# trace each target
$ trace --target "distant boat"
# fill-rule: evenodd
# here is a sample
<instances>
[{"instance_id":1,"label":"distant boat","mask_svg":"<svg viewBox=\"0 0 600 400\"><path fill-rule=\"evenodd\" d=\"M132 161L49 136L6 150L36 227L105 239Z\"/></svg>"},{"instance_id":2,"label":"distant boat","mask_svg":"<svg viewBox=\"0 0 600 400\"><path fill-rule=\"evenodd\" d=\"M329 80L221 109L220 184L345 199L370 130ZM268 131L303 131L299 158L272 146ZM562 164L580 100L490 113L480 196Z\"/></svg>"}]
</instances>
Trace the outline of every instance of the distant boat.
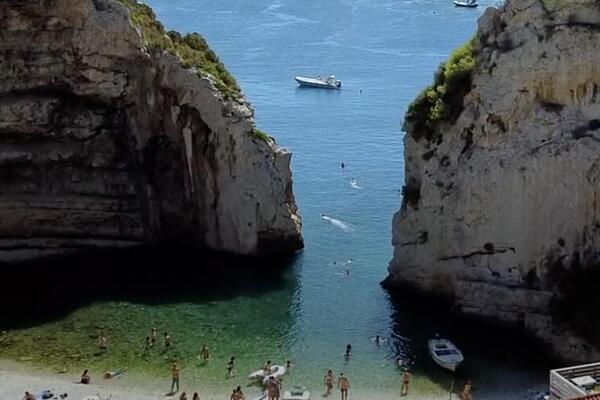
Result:
<instances>
[{"instance_id":1,"label":"distant boat","mask_svg":"<svg viewBox=\"0 0 600 400\"><path fill-rule=\"evenodd\" d=\"M462 7L473 8L478 7L478 3L474 0L470 0L464 1L455 0L454 3L454 5L458 7Z\"/></svg>"},{"instance_id":2,"label":"distant boat","mask_svg":"<svg viewBox=\"0 0 600 400\"><path fill-rule=\"evenodd\" d=\"M443 368L450 370L454 372L464 360L463 354L453 343L446 339L441 339L437 337L428 341L428 345L429 351L434 361Z\"/></svg>"},{"instance_id":3,"label":"distant boat","mask_svg":"<svg viewBox=\"0 0 600 400\"><path fill-rule=\"evenodd\" d=\"M301 86L305 87L309 87L331 89L341 89L341 81L336 79L335 75L330 75L328 78L324 79L319 76L315 78L311 77L303 77L299 76L295 77L296 82Z\"/></svg>"}]
</instances>

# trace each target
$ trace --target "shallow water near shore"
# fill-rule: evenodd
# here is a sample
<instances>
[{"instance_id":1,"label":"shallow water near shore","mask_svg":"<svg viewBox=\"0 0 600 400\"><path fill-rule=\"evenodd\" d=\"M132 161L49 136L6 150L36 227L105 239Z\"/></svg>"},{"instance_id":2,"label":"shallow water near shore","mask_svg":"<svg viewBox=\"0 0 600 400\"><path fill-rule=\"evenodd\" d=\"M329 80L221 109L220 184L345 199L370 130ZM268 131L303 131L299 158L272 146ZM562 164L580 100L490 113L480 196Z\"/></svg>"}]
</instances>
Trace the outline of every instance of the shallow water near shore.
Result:
<instances>
[{"instance_id":1,"label":"shallow water near shore","mask_svg":"<svg viewBox=\"0 0 600 400\"><path fill-rule=\"evenodd\" d=\"M228 289L228 281L237 277L188 276L189 283L181 291L156 289L129 296L127 287L65 307L53 317L37 322L0 320L0 329L9 329L0 338L0 357L72 372L89 366L96 372L123 367L168 381L168 363L175 359L183 364L182 381L214 387L229 387L247 384L246 376L268 359L278 364L290 359L296 366L283 382L287 385L302 384L319 393L326 368L349 375L354 388L393 390L399 387L399 371L394 360L399 356L412 368L415 391L439 395L469 379L473 380L479 398L492 398L494 394L507 393L509 399L547 382L548 363L538 354L541 350L524 339L499 329L451 318L443 306L409 298L391 299L378 283L386 277L386 268L391 256L391 217L400 207L399 191L403 182L402 116L412 98L431 80L434 71L450 52L474 34L476 19L485 9L468 10L452 7L451 1L277 0L259 1L251 0L149 0L166 29L201 32L238 81L255 110L257 127L273 135L279 144L293 151L294 190L302 216L306 249L267 274L245 277L246 284ZM466 365L454 376L436 367L426 353L426 340L438 332L449 337L465 351ZM296 88L294 75L326 75L334 72L344 83L341 91L325 91ZM160 345L143 355L143 343L152 325L173 335L174 346L167 352ZM109 353L98 354L95 337L103 329L109 337ZM230 356L237 356L237 377L225 380L225 365ZM202 343L208 343L213 359L203 367L197 356ZM136 274L161 276L161 266L145 270L138 265ZM342 356L347 343L353 344L353 353L349 362ZM176 252L165 265L186 264ZM377 333L387 340L379 346L371 340Z\"/></svg>"}]
</instances>

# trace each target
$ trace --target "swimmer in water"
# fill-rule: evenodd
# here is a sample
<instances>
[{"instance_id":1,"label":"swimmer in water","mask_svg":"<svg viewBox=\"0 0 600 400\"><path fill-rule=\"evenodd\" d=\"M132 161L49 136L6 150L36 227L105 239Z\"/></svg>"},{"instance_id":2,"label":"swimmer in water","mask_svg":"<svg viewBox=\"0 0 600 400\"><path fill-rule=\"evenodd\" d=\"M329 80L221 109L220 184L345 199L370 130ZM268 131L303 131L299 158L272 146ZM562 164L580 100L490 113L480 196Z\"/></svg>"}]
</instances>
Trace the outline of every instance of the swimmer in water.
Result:
<instances>
[{"instance_id":1,"label":"swimmer in water","mask_svg":"<svg viewBox=\"0 0 600 400\"><path fill-rule=\"evenodd\" d=\"M345 167L345 165L343 161L340 166L341 166L342 169L346 168Z\"/></svg>"},{"instance_id":2,"label":"swimmer in water","mask_svg":"<svg viewBox=\"0 0 600 400\"><path fill-rule=\"evenodd\" d=\"M345 355L344 355L346 359L349 359L351 355L351 348L352 348L351 344L348 344L346 347Z\"/></svg>"},{"instance_id":3,"label":"swimmer in water","mask_svg":"<svg viewBox=\"0 0 600 400\"><path fill-rule=\"evenodd\" d=\"M380 345L381 343L381 339L380 335L376 335L374 340L377 345Z\"/></svg>"}]
</instances>

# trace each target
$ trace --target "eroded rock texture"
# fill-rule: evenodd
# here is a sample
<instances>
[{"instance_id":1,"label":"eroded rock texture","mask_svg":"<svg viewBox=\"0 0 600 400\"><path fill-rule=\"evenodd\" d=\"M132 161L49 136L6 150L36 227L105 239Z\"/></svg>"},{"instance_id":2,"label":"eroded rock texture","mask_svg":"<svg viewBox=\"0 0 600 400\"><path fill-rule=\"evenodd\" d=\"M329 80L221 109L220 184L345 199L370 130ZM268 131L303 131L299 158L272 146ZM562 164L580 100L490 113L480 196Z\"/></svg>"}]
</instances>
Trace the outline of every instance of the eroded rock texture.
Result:
<instances>
[{"instance_id":1,"label":"eroded rock texture","mask_svg":"<svg viewBox=\"0 0 600 400\"><path fill-rule=\"evenodd\" d=\"M405 126L405 184L408 189L402 207L393 220L394 257L389 266L389 283L410 285L424 291L450 296L459 312L519 326L538 336L559 355L570 360L598 360L600 353L592 344L593 329L581 326L596 319L600 297L593 293L578 293L569 280L583 282L582 276L598 265L600 252L600 3L593 1L510 0L499 9L488 9L480 19L474 49L476 64L471 86L463 100L463 107L456 120L440 121L434 133L426 137L408 121ZM579 298L564 312L571 298ZM578 291L590 290L582 285Z\"/></svg>"},{"instance_id":2,"label":"eroded rock texture","mask_svg":"<svg viewBox=\"0 0 600 400\"><path fill-rule=\"evenodd\" d=\"M257 255L292 251L301 247L300 224L292 190L289 153L253 135L252 111L243 98L225 99L216 88L210 78L184 68L176 57L148 49L124 6L115 0L7 0L0 3L0 261L23 260L90 249L126 247L165 240L176 240L197 247L240 254Z\"/></svg>"}]
</instances>

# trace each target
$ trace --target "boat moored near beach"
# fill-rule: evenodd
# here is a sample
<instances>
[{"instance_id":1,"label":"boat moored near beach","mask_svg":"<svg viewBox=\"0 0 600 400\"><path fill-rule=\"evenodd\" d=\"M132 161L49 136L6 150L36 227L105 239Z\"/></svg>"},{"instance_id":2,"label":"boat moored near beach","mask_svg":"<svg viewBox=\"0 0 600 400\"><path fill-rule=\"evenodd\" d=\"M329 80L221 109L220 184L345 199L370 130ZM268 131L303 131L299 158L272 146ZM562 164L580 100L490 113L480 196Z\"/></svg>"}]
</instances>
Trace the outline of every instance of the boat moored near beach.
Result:
<instances>
[{"instance_id":1,"label":"boat moored near beach","mask_svg":"<svg viewBox=\"0 0 600 400\"><path fill-rule=\"evenodd\" d=\"M443 368L450 370L454 372L461 364L465 360L462 353L451 341L437 337L428 341L428 345L429 351L434 361Z\"/></svg>"},{"instance_id":2,"label":"boat moored near beach","mask_svg":"<svg viewBox=\"0 0 600 400\"><path fill-rule=\"evenodd\" d=\"M336 79L335 75L330 75L328 78L324 79L319 76L315 78L311 77L305 77L299 76L295 77L296 82L302 87L322 88L329 89L341 89L341 81Z\"/></svg>"}]
</instances>

